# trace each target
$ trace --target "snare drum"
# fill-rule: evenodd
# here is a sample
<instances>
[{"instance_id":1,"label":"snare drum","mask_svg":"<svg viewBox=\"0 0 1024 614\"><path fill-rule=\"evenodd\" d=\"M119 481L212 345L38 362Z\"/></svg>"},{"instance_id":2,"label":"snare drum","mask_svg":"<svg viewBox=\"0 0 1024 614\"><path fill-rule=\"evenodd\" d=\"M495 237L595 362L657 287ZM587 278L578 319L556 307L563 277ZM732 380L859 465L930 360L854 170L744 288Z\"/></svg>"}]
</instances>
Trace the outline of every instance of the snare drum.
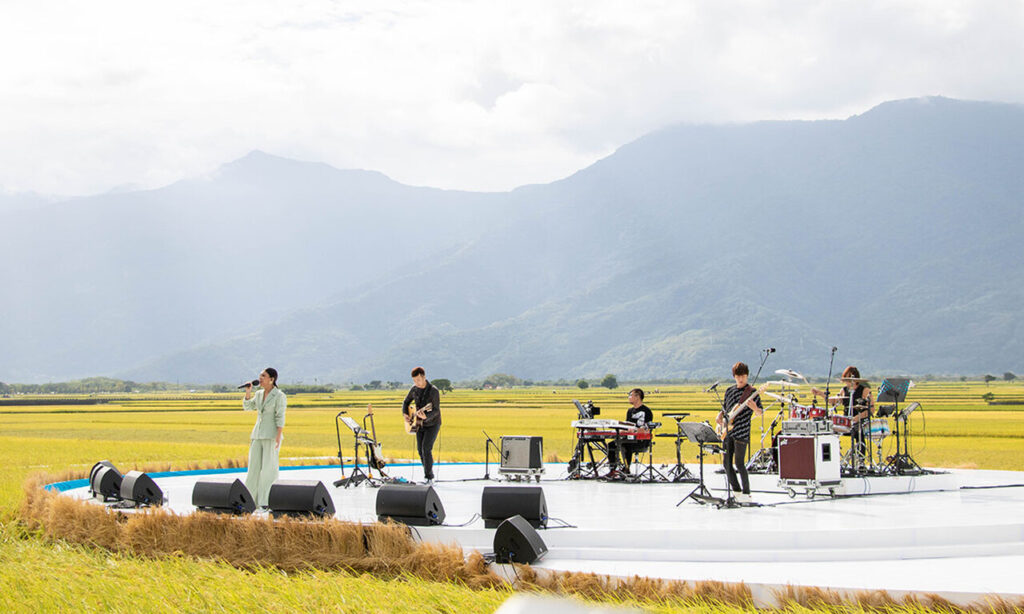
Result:
<instances>
[{"instance_id":1,"label":"snare drum","mask_svg":"<svg viewBox=\"0 0 1024 614\"><path fill-rule=\"evenodd\" d=\"M870 420L870 423L863 421L867 427L867 435L869 439L876 441L880 441L891 435L891 432L888 419L884 418L875 418Z\"/></svg>"},{"instance_id":2,"label":"snare drum","mask_svg":"<svg viewBox=\"0 0 1024 614\"><path fill-rule=\"evenodd\" d=\"M852 427L852 418L848 416L836 415L831 417L833 433L842 434L846 434L850 432Z\"/></svg>"},{"instance_id":3,"label":"snare drum","mask_svg":"<svg viewBox=\"0 0 1024 614\"><path fill-rule=\"evenodd\" d=\"M826 409L811 406L797 405L794 404L790 410L790 418L796 420L805 420L826 419Z\"/></svg>"}]
</instances>

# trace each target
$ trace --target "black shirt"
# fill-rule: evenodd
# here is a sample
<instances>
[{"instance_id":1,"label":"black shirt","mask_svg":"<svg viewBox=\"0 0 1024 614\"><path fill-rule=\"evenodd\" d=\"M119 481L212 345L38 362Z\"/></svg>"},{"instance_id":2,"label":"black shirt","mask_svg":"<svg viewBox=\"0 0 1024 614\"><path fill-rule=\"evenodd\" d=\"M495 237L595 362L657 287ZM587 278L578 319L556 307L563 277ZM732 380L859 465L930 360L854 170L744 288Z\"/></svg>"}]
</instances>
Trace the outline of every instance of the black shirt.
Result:
<instances>
[{"instance_id":1,"label":"black shirt","mask_svg":"<svg viewBox=\"0 0 1024 614\"><path fill-rule=\"evenodd\" d=\"M749 438L750 430L750 422L754 411L745 405L738 412L733 419L730 429L726 436L727 439L735 439L740 441L744 441ZM723 404L723 408L727 415L740 400L748 390L752 393L752 388L749 384L743 388L738 388L734 385L728 388L725 393ZM760 397L755 399L755 404L760 408L764 408L761 404Z\"/></svg>"},{"instance_id":2,"label":"black shirt","mask_svg":"<svg viewBox=\"0 0 1024 614\"><path fill-rule=\"evenodd\" d=\"M653 420L653 413L647 406L643 404L636 408L630 407L627 411L625 421L634 423L638 427L647 427Z\"/></svg>"},{"instance_id":3,"label":"black shirt","mask_svg":"<svg viewBox=\"0 0 1024 614\"><path fill-rule=\"evenodd\" d=\"M403 403L402 409L403 415L407 415L407 411L410 404L414 402L417 410L423 408L428 404L432 405L431 410L426 413L426 417L422 424L425 428L441 424L440 405L440 394L439 390L428 382L424 388L413 386L408 393Z\"/></svg>"},{"instance_id":4,"label":"black shirt","mask_svg":"<svg viewBox=\"0 0 1024 614\"><path fill-rule=\"evenodd\" d=\"M841 390L840 395L841 399L839 404L845 408L845 415L850 416L860 413L864 411L869 411L870 418L870 412L868 402L865 393L868 389L865 385L858 384L852 393L852 397L854 401L856 411L850 412L851 397L851 391L844 386ZM857 407L856 401L863 399L864 407Z\"/></svg>"}]
</instances>

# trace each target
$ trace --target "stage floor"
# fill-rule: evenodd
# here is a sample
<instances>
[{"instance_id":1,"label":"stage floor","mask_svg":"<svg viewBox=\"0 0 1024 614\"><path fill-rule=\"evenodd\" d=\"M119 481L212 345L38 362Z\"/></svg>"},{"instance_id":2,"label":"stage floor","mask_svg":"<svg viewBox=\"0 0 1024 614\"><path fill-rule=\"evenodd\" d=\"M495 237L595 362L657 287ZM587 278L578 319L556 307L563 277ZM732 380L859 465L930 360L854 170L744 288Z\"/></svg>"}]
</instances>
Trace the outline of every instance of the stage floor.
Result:
<instances>
[{"instance_id":1,"label":"stage floor","mask_svg":"<svg viewBox=\"0 0 1024 614\"><path fill-rule=\"evenodd\" d=\"M913 477L844 479L839 497L792 498L777 486L777 476L751 475L754 507L721 509L687 500L676 506L694 488L693 484L639 484L565 479L565 464L547 465L542 485L552 521L540 534L550 551L537 566L541 568L689 580L713 580L776 588L789 584L851 590L934 593L964 604L990 593L1017 600L1024 596L1024 472L953 470ZM478 517L483 486L499 484L496 465L490 465L491 481L482 481L484 464L446 464L437 466L435 487L447 514L445 526L419 527L414 532L420 540L450 543L485 552L491 551L494 529L486 529ZM376 489L365 484L347 489L331 486L340 474L337 467L283 467L281 479L321 480L332 494L339 520L375 522ZM244 470L151 474L168 498L167 508L179 513L192 513L192 485L202 475L244 476ZM715 495L724 495L724 476L711 464L705 466L705 480ZM387 467L390 476L422 481L422 468L413 464ZM82 480L57 485L66 495L88 499L87 484Z\"/></svg>"}]
</instances>

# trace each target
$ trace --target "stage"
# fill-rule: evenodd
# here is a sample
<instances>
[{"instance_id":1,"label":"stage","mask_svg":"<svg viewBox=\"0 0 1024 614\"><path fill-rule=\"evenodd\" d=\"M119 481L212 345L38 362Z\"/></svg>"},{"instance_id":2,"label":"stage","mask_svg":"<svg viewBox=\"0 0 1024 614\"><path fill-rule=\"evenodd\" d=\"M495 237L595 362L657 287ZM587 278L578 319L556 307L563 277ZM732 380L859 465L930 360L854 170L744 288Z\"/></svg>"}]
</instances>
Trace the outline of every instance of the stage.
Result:
<instances>
[{"instance_id":1,"label":"stage","mask_svg":"<svg viewBox=\"0 0 1024 614\"><path fill-rule=\"evenodd\" d=\"M884 590L897 597L907 592L936 594L959 604L976 602L988 593L1015 600L1024 599L1024 584L1019 571L1024 565L1024 472L944 470L931 475L843 479L834 498L820 493L812 500L800 494L792 498L778 486L777 476L750 475L755 507L721 509L684 499L695 484L642 484L565 479L566 464L547 464L542 482L551 522L540 534L550 551L536 568L592 572L625 577L636 575L670 579L744 582L762 593L790 585L849 590ZM499 484L496 465L490 465L491 481L482 481L484 464L438 464L436 489L446 512L445 526L416 527L413 534L420 540L458 544L467 550L491 551L494 532L479 519L483 486ZM332 493L338 519L374 523L376 490L366 484L346 489L331 486L341 473L334 467L282 467L281 480L321 480ZM165 493L168 509L184 514L192 513L192 485L201 475L244 476L244 469L150 474ZM705 466L705 480L715 496L724 495L725 480L717 464ZM390 476L422 481L422 470L417 463L387 467ZM53 485L67 496L89 499L85 479ZM699 467L687 465L696 476Z\"/></svg>"}]
</instances>

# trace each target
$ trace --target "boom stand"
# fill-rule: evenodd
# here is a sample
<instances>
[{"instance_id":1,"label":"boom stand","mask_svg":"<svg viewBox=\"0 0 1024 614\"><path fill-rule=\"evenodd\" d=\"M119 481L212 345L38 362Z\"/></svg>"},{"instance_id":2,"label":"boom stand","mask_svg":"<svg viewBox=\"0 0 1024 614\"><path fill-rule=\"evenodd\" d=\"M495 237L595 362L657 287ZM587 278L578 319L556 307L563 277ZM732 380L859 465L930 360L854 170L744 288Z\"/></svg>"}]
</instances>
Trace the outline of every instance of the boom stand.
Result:
<instances>
[{"instance_id":1,"label":"boom stand","mask_svg":"<svg viewBox=\"0 0 1024 614\"><path fill-rule=\"evenodd\" d=\"M485 475L481 478L473 478L473 480L484 480L486 481L491 479L489 475L489 451L492 446L495 448L499 458L501 458L501 450L485 431L482 431L485 436Z\"/></svg>"},{"instance_id":2,"label":"boom stand","mask_svg":"<svg viewBox=\"0 0 1024 614\"><path fill-rule=\"evenodd\" d=\"M714 497L707 488L704 481L704 458L706 446L713 454L718 451L716 444L723 443L716 433L709 425L702 423L680 423L679 428L689 440L698 444L699 468L699 483L690 493L676 504L676 508L689 498L701 504L710 503L718 505L725 503L724 500Z\"/></svg>"},{"instance_id":3,"label":"boom stand","mask_svg":"<svg viewBox=\"0 0 1024 614\"><path fill-rule=\"evenodd\" d=\"M769 431L762 433L760 441L760 449L748 462L746 466L749 473L762 473L767 474L778 473L777 460L777 449L775 445L775 429L782 418L787 407L783 405L769 426ZM764 442L767 435L772 444L769 450L764 447Z\"/></svg>"}]
</instances>

